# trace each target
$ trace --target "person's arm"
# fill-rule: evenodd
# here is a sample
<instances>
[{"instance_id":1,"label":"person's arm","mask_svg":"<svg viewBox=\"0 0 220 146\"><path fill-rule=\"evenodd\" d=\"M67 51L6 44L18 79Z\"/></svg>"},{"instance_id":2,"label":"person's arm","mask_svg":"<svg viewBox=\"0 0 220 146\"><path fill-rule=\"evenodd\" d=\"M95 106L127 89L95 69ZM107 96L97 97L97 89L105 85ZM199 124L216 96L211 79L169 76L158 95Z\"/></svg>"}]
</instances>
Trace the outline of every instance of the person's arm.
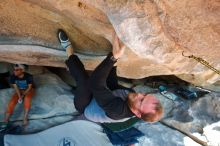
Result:
<instances>
[{"instance_id":1,"label":"person's arm","mask_svg":"<svg viewBox=\"0 0 220 146\"><path fill-rule=\"evenodd\" d=\"M108 54L108 56L104 59L100 65L97 66L90 78L91 83L95 84L95 86L104 87L106 88L106 81L108 76L114 65L117 61L124 53L125 46L121 44L120 43L118 38L115 32L113 32L113 39L112 44L113 42L113 47L112 52Z\"/></svg>"},{"instance_id":2,"label":"person's arm","mask_svg":"<svg viewBox=\"0 0 220 146\"><path fill-rule=\"evenodd\" d=\"M12 84L12 85L16 92L19 98L21 98L21 93L17 85L16 84Z\"/></svg>"},{"instance_id":3,"label":"person's arm","mask_svg":"<svg viewBox=\"0 0 220 146\"><path fill-rule=\"evenodd\" d=\"M124 118L131 116L131 112L126 102L121 99L120 97L114 96L112 92L107 88L106 81L109 74L112 68L117 61L117 59L121 57L122 56L124 51L124 47L120 47L119 42L119 41L116 35L114 35L113 38L113 49L112 53L109 54L106 59L104 59L102 63L98 66L92 74L90 78L90 87L93 93L93 95L95 99L98 104L105 112L107 116L111 118L116 120Z\"/></svg>"},{"instance_id":4,"label":"person's arm","mask_svg":"<svg viewBox=\"0 0 220 146\"><path fill-rule=\"evenodd\" d=\"M15 76L11 75L13 76L10 76L10 83L15 90L19 98L21 98L21 93L18 87L15 82Z\"/></svg>"},{"instance_id":5,"label":"person's arm","mask_svg":"<svg viewBox=\"0 0 220 146\"><path fill-rule=\"evenodd\" d=\"M24 91L23 96L24 96L29 92L30 92L33 86L33 76L31 75L27 78L28 88Z\"/></svg>"},{"instance_id":6,"label":"person's arm","mask_svg":"<svg viewBox=\"0 0 220 146\"><path fill-rule=\"evenodd\" d=\"M31 91L32 87L32 84L29 84L27 89L24 91L23 96L27 95L27 93Z\"/></svg>"}]
</instances>

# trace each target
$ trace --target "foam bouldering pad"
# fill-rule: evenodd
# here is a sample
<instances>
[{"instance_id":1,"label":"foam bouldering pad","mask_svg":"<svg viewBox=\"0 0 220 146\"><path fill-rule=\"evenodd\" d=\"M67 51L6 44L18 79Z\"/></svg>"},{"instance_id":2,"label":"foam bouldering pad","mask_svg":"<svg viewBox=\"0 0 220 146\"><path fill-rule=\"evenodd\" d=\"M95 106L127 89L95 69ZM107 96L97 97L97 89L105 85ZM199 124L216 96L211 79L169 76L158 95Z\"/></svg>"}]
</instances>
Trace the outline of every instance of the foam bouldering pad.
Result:
<instances>
[{"instance_id":1,"label":"foam bouldering pad","mask_svg":"<svg viewBox=\"0 0 220 146\"><path fill-rule=\"evenodd\" d=\"M103 131L103 128L99 125L92 122L87 121L77 120L60 125L35 134L25 135L5 135L4 138L4 144L7 146L89 146L110 146L112 145L107 136Z\"/></svg>"}]
</instances>

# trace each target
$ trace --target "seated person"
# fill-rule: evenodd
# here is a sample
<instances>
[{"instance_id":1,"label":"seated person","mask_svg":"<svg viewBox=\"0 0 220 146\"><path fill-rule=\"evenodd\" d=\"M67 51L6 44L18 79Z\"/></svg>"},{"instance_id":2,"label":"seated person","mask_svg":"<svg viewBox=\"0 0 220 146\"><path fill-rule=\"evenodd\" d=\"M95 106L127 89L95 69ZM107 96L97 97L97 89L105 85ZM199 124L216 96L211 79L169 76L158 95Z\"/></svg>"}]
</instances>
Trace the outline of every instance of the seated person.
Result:
<instances>
[{"instance_id":1,"label":"seated person","mask_svg":"<svg viewBox=\"0 0 220 146\"><path fill-rule=\"evenodd\" d=\"M10 78L10 85L11 83L14 89L15 89L16 93L14 93L9 102L5 116L4 122L9 122L9 119L12 114L17 103L22 103L23 100L24 102L24 112L23 125L27 125L28 121L28 115L31 105L31 101L33 94L34 96L33 81L33 76L30 74L25 72L25 66L21 64L16 64L14 67L14 73Z\"/></svg>"},{"instance_id":2,"label":"seated person","mask_svg":"<svg viewBox=\"0 0 220 146\"><path fill-rule=\"evenodd\" d=\"M155 122L161 119L163 111L161 104L158 99L154 96L150 94L135 93L132 89L128 89L119 85L117 79L116 70L116 66L114 66L117 61L123 54L125 47L121 45L118 38L114 32L113 37L113 47L112 51L96 68L90 77L88 75L82 63L78 57L74 54L74 50L66 34L63 30L58 30L58 38L60 42L62 47L66 50L68 58L66 64L69 70L71 75L75 78L77 86L76 92L74 100L75 107L80 113L85 115L85 117L91 121L102 123L122 122L127 120L135 116L147 122Z\"/></svg>"}]
</instances>

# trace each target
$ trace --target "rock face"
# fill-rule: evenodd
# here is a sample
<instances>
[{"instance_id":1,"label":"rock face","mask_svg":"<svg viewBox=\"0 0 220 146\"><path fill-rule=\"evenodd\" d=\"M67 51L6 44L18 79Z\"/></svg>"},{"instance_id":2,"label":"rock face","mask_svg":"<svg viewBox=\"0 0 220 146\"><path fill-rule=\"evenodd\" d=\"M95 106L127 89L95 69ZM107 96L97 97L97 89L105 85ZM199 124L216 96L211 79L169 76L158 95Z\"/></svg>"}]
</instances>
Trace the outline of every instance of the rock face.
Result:
<instances>
[{"instance_id":1,"label":"rock face","mask_svg":"<svg viewBox=\"0 0 220 146\"><path fill-rule=\"evenodd\" d=\"M32 100L32 106L30 112L30 119L38 119L67 115L73 115L76 111L74 106L73 101L74 96L71 91L71 87L70 87L66 84L58 77L54 74L50 73L45 73L43 74L38 74L34 76L36 92L35 95ZM1 110L0 111L0 119L2 120L8 103L11 97L11 96L14 92L14 90L10 88L11 89L4 89L0 91L1 100L0 103ZM22 120L23 114L23 105L17 104L16 108L15 108L13 116L11 118L12 121L17 120Z\"/></svg>"},{"instance_id":2,"label":"rock face","mask_svg":"<svg viewBox=\"0 0 220 146\"><path fill-rule=\"evenodd\" d=\"M60 47L56 35L57 28L62 28L66 30L76 49L85 64L86 68L90 70L95 68L95 67L111 49L111 31L115 29L120 38L127 47L125 55L118 63L119 68L118 75L129 78L140 78L157 75L168 75L173 74L187 81L201 85L213 84L219 80L219 76L212 71L202 65L191 59L186 58L181 55L182 51L185 51L187 55L193 54L206 60L217 69L220 69L219 59L220 55L220 2L217 0L198 0L194 1L188 0L177 1L155 0L136 1L116 0L85 0L81 1L71 0L60 0L56 1L50 0L3 0L0 4L0 28L0 61L15 62L19 62L34 65L42 65L49 66L64 67L65 54Z\"/></svg>"},{"instance_id":3,"label":"rock face","mask_svg":"<svg viewBox=\"0 0 220 146\"><path fill-rule=\"evenodd\" d=\"M201 145L194 141L186 135L181 133L177 130L183 131L196 137L211 146L218 146L220 143L218 137L220 133L219 126L220 117L219 112L220 114L220 108L219 101L220 93L212 92L196 100L184 100L183 98L179 98L174 101L168 99L160 94L154 94L161 102L164 108L164 116L162 120L158 123L148 124L147 123L137 124L136 127L145 133L146 137L140 141L142 145L150 145L154 146L169 145L174 145L197 146ZM146 86L140 85L133 88L138 92L146 93L153 92L153 89ZM170 128L169 126L173 127L174 129Z\"/></svg>"}]
</instances>

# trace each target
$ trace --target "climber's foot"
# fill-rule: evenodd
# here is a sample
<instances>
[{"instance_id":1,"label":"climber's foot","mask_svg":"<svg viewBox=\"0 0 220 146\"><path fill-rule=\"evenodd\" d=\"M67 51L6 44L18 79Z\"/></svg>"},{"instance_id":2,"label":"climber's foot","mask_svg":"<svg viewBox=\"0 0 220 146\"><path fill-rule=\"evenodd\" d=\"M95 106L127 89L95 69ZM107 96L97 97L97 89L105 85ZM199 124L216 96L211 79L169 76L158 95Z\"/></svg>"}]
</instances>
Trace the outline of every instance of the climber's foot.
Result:
<instances>
[{"instance_id":1,"label":"climber's foot","mask_svg":"<svg viewBox=\"0 0 220 146\"><path fill-rule=\"evenodd\" d=\"M58 31L58 38L61 44L62 48L66 50L67 48L71 46L71 42L70 42L68 37L66 33L65 34L64 30L60 29Z\"/></svg>"},{"instance_id":2,"label":"climber's foot","mask_svg":"<svg viewBox=\"0 0 220 146\"><path fill-rule=\"evenodd\" d=\"M67 35L64 30L60 29L58 31L58 38L63 49L65 49L68 57L72 55L74 53L73 48L70 41L69 40L68 36Z\"/></svg>"}]
</instances>

